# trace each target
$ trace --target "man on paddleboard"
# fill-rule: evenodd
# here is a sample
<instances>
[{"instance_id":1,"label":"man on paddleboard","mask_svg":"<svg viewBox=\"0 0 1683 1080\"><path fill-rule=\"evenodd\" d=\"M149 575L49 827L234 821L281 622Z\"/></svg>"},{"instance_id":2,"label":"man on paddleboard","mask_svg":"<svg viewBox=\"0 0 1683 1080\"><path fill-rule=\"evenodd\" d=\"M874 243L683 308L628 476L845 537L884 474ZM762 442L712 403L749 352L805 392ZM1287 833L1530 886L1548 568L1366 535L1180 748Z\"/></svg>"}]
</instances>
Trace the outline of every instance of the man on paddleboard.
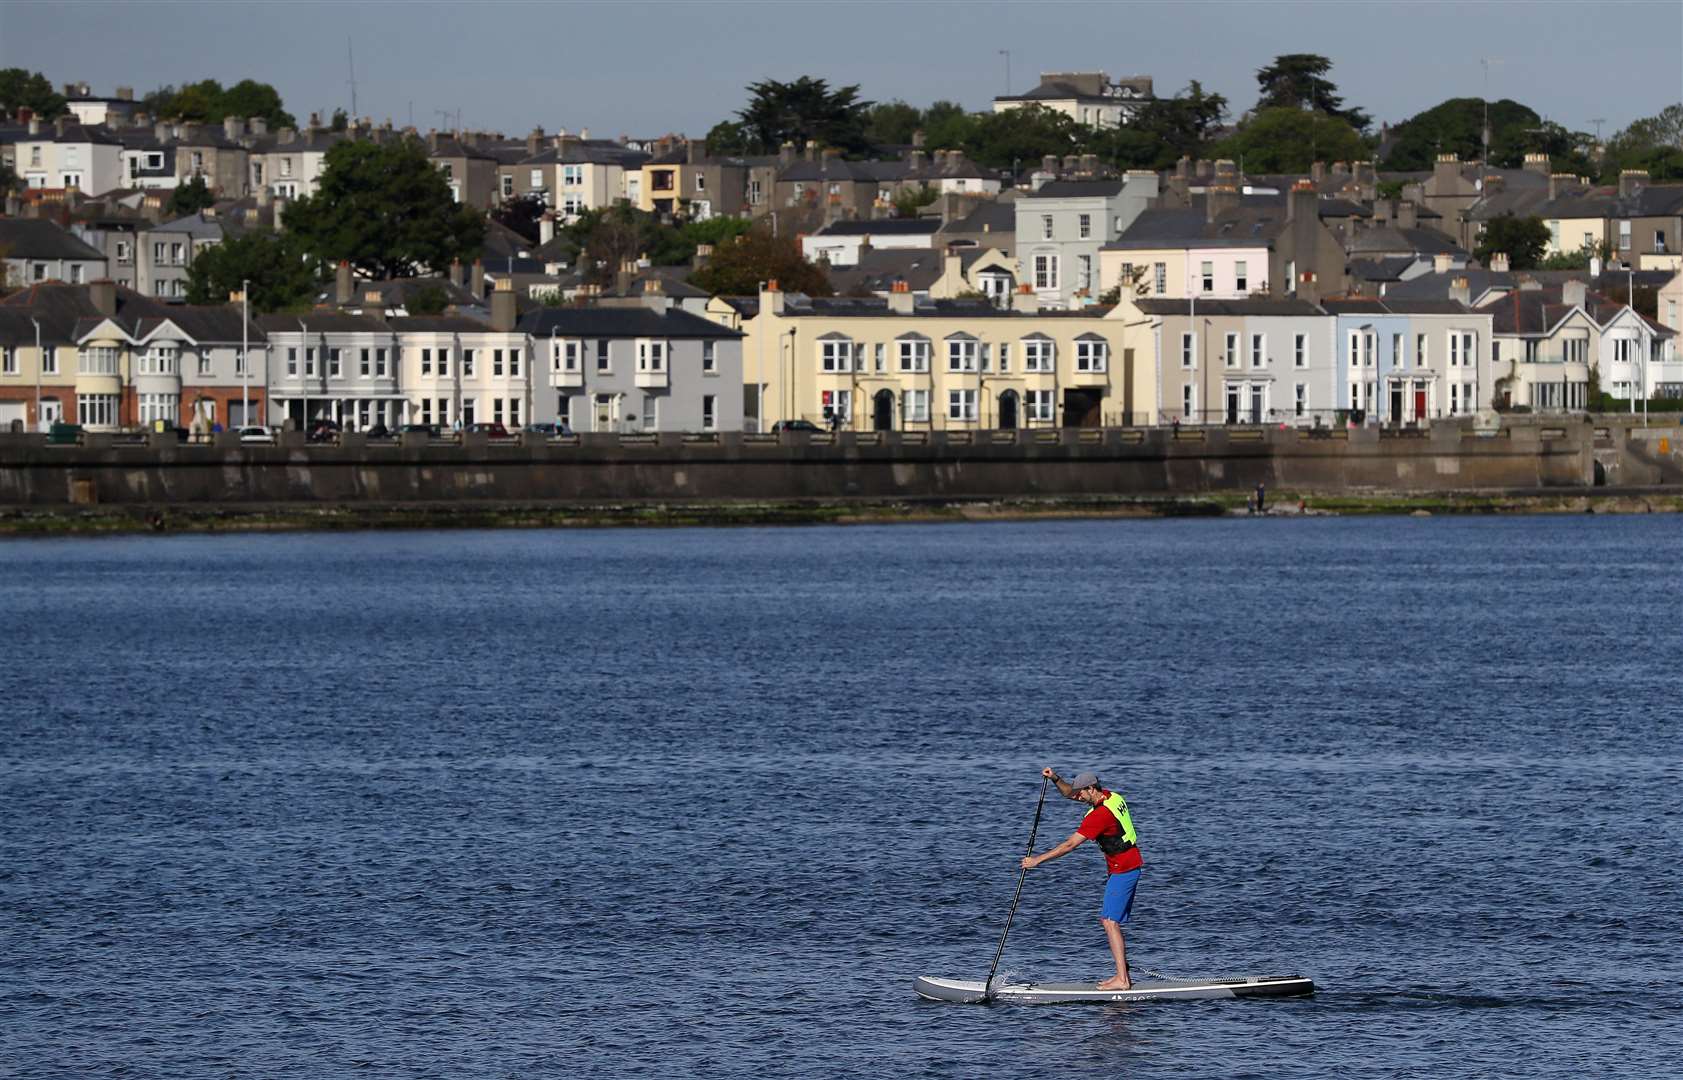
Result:
<instances>
[{"instance_id":1,"label":"man on paddleboard","mask_svg":"<svg viewBox=\"0 0 1683 1080\"><path fill-rule=\"evenodd\" d=\"M1092 806L1074 833L1056 847L1041 854L1025 856L1020 863L1025 871L1067 854L1089 839L1096 840L1105 857L1108 876L1100 919L1116 966L1116 976L1097 985L1102 990L1131 990L1122 927L1128 920L1142 862L1127 805L1122 795L1103 788L1096 774L1084 771L1068 781L1047 766L1041 775L1055 784L1064 797Z\"/></svg>"}]
</instances>

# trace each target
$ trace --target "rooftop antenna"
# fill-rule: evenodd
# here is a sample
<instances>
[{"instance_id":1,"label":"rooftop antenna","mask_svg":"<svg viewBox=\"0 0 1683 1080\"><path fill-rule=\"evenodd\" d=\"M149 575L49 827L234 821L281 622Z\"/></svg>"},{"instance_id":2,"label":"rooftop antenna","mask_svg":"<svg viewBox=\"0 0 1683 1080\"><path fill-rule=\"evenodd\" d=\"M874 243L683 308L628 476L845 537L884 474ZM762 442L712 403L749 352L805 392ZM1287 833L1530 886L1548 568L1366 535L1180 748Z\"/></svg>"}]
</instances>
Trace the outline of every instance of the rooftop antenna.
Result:
<instances>
[{"instance_id":1,"label":"rooftop antenna","mask_svg":"<svg viewBox=\"0 0 1683 1080\"><path fill-rule=\"evenodd\" d=\"M351 38L347 37L347 50L349 73L349 84L351 99L351 117L353 122L358 115L357 88L354 67L354 55Z\"/></svg>"},{"instance_id":2,"label":"rooftop antenna","mask_svg":"<svg viewBox=\"0 0 1683 1080\"><path fill-rule=\"evenodd\" d=\"M1480 59L1484 76L1483 106L1482 147L1481 165L1487 168L1489 164L1489 153L1491 132L1489 118L1489 69L1492 64L1498 65L1502 63L1502 59L1485 57Z\"/></svg>"},{"instance_id":3,"label":"rooftop antenna","mask_svg":"<svg viewBox=\"0 0 1683 1080\"><path fill-rule=\"evenodd\" d=\"M1005 95L1010 97L1012 85L1010 61L1011 59L1011 50L1005 49L1001 49L996 51L1005 58Z\"/></svg>"}]
</instances>

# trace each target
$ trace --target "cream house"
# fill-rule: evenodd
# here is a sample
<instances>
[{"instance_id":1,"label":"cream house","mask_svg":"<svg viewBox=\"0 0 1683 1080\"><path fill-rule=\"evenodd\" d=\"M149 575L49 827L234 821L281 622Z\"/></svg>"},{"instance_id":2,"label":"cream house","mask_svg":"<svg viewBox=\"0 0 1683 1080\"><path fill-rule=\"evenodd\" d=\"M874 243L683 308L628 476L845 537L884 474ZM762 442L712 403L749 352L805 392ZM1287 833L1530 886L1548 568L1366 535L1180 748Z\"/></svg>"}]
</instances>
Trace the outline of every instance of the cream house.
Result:
<instances>
[{"instance_id":1,"label":"cream house","mask_svg":"<svg viewBox=\"0 0 1683 1080\"><path fill-rule=\"evenodd\" d=\"M904 284L886 298L813 298L781 292L773 281L753 300L715 299L709 315L744 331L743 366L749 431L794 419L851 430L969 430L1098 426L1147 423L1155 396L1148 321L1130 304L1055 312L1041 310L1033 292L1013 294L1011 306L1001 307L983 298L919 301Z\"/></svg>"}]
</instances>

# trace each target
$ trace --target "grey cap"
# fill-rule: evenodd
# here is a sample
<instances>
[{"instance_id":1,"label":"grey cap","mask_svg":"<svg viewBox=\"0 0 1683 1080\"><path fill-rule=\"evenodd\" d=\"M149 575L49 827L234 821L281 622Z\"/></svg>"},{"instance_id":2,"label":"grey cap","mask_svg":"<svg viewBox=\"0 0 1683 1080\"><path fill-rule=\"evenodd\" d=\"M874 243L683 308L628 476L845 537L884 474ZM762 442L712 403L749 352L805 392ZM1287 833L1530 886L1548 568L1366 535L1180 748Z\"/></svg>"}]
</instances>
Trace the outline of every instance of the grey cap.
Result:
<instances>
[{"instance_id":1,"label":"grey cap","mask_svg":"<svg viewBox=\"0 0 1683 1080\"><path fill-rule=\"evenodd\" d=\"M1100 787L1100 781L1097 775L1090 771L1085 771L1078 774L1069 782L1073 790L1079 791L1091 787Z\"/></svg>"}]
</instances>

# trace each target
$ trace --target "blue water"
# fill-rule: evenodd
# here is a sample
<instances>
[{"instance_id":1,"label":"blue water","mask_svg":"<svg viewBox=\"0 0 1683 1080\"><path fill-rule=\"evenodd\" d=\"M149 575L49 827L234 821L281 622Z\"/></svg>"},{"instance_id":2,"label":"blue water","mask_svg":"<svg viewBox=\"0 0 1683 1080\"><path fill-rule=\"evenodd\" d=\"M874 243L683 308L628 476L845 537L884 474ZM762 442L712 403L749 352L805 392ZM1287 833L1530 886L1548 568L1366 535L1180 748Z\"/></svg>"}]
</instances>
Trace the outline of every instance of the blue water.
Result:
<instances>
[{"instance_id":1,"label":"blue water","mask_svg":"<svg viewBox=\"0 0 1683 1080\"><path fill-rule=\"evenodd\" d=\"M1678 518L1587 518L1089 522L829 529L355 534L0 542L0 1074L12 1076L1043 1076L1671 1076L1683 1071L1683 741L1678 734L1682 542ZM1147 863L1129 936L1135 975L1312 974L1322 990L1310 1000L1064 1008L938 1006L912 997L916 974L984 977L1008 906L1045 766L1094 770L1128 795ZM1028 875L1003 968L1037 980L1102 977L1101 857L1088 847ZM1053 796L1037 846L1067 836L1081 809Z\"/></svg>"}]
</instances>

